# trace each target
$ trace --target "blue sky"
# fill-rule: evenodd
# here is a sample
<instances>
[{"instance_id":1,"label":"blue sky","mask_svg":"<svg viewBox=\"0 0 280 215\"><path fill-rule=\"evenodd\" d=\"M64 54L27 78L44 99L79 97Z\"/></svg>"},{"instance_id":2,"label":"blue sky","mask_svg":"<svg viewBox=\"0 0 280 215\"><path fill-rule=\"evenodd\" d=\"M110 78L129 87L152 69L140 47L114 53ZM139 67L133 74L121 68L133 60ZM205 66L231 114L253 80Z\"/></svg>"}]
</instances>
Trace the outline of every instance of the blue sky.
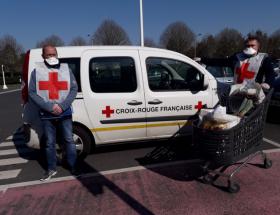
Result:
<instances>
[{"instance_id":1,"label":"blue sky","mask_svg":"<svg viewBox=\"0 0 280 215\"><path fill-rule=\"evenodd\" d=\"M32 0L1 0L0 6L0 37L6 34L14 36L25 49L34 48L37 42L53 34L60 36L68 44L74 37L79 36L89 39L87 35L94 33L103 20L108 19L112 19L125 29L133 44L137 44L140 40L139 19L139 0ZM164 29L171 23L177 21L184 21L196 34L201 33L202 35L211 34L216 34L225 27L234 28L238 30L245 35L250 31L260 29L270 34L279 29L280 29L280 0L268 0L264 1L258 0L195 0L191 1L185 0L143 0L144 18L144 36L154 39L156 43Z\"/></svg>"}]
</instances>

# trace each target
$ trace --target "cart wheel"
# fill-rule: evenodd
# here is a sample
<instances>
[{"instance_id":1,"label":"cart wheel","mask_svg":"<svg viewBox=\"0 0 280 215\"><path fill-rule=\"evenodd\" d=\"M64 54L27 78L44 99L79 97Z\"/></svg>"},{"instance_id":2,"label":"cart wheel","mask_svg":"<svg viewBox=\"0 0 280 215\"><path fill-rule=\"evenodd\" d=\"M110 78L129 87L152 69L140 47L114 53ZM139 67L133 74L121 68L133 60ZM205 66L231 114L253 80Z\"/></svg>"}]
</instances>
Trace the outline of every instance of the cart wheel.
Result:
<instances>
[{"instance_id":1,"label":"cart wheel","mask_svg":"<svg viewBox=\"0 0 280 215\"><path fill-rule=\"evenodd\" d=\"M264 168L267 169L271 168L272 166L272 160L271 160L267 158L265 158L264 163Z\"/></svg>"},{"instance_id":2,"label":"cart wheel","mask_svg":"<svg viewBox=\"0 0 280 215\"><path fill-rule=\"evenodd\" d=\"M208 174L204 176L203 176L202 180L204 184L212 184L214 179L214 177L212 175Z\"/></svg>"},{"instance_id":3,"label":"cart wheel","mask_svg":"<svg viewBox=\"0 0 280 215\"><path fill-rule=\"evenodd\" d=\"M209 168L208 168L210 164L209 160L208 162L207 162L202 166L201 167L202 170L204 174L208 174L209 170Z\"/></svg>"},{"instance_id":4,"label":"cart wheel","mask_svg":"<svg viewBox=\"0 0 280 215\"><path fill-rule=\"evenodd\" d=\"M231 182L228 183L228 188L227 189L229 190L227 191L231 193L235 193L239 192L240 188L240 187L237 183Z\"/></svg>"}]
</instances>

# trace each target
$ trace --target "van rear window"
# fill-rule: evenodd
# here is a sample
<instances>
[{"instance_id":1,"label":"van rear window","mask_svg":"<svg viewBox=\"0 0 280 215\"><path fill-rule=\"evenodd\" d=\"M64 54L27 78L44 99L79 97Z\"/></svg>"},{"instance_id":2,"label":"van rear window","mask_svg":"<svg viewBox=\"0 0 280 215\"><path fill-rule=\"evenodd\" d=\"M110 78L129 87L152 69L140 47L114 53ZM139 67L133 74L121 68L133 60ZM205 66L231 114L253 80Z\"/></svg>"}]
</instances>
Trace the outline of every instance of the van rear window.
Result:
<instances>
[{"instance_id":1,"label":"van rear window","mask_svg":"<svg viewBox=\"0 0 280 215\"><path fill-rule=\"evenodd\" d=\"M90 85L93 92L100 93L125 93L134 92L137 88L136 75L135 64L133 59L129 57L97 57L99 58L94 58L90 60L89 65L89 73Z\"/></svg>"},{"instance_id":2,"label":"van rear window","mask_svg":"<svg viewBox=\"0 0 280 215\"><path fill-rule=\"evenodd\" d=\"M78 92L81 92L81 88L80 73L80 58L60 58L60 62L63 63L67 63L68 65L75 77L78 85Z\"/></svg>"}]
</instances>

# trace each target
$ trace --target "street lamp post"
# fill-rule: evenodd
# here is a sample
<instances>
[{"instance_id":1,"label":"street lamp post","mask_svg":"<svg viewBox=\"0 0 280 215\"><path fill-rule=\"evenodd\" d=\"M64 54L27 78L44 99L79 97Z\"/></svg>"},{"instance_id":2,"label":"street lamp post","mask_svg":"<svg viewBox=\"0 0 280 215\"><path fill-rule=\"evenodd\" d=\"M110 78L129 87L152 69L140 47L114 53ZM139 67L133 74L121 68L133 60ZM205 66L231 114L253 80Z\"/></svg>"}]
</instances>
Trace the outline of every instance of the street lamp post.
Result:
<instances>
[{"instance_id":1,"label":"street lamp post","mask_svg":"<svg viewBox=\"0 0 280 215\"><path fill-rule=\"evenodd\" d=\"M5 81L4 68L3 70L4 65L3 64L1 65L2 69L3 83L3 89L8 89L7 85L6 85Z\"/></svg>"},{"instance_id":2,"label":"street lamp post","mask_svg":"<svg viewBox=\"0 0 280 215\"><path fill-rule=\"evenodd\" d=\"M144 37L143 22L143 13L142 0L140 0L140 29L141 37L140 35L141 39L141 45L143 48L144 44Z\"/></svg>"},{"instance_id":3,"label":"street lamp post","mask_svg":"<svg viewBox=\"0 0 280 215\"><path fill-rule=\"evenodd\" d=\"M88 36L90 40L92 47L93 45L93 36L90 34L88 34Z\"/></svg>"},{"instance_id":4,"label":"street lamp post","mask_svg":"<svg viewBox=\"0 0 280 215\"><path fill-rule=\"evenodd\" d=\"M195 36L194 52L194 58L196 58L196 54L197 44L197 37L201 36L203 34L200 33L196 35Z\"/></svg>"}]
</instances>

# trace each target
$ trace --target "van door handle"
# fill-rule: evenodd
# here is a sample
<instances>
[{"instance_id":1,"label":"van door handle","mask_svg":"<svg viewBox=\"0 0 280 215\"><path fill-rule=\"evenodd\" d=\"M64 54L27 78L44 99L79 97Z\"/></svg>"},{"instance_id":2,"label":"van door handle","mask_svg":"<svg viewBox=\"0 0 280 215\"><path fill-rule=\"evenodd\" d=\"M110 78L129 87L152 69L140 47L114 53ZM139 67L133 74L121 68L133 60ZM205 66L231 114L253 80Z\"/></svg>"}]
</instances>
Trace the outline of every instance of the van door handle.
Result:
<instances>
[{"instance_id":1,"label":"van door handle","mask_svg":"<svg viewBox=\"0 0 280 215\"><path fill-rule=\"evenodd\" d=\"M127 103L129 105L138 106L136 105L141 105L142 103L142 102L135 100L133 100Z\"/></svg>"},{"instance_id":2,"label":"van door handle","mask_svg":"<svg viewBox=\"0 0 280 215\"><path fill-rule=\"evenodd\" d=\"M157 99L152 100L154 101L148 101L148 104L157 105L157 104L161 104L163 102Z\"/></svg>"}]
</instances>

